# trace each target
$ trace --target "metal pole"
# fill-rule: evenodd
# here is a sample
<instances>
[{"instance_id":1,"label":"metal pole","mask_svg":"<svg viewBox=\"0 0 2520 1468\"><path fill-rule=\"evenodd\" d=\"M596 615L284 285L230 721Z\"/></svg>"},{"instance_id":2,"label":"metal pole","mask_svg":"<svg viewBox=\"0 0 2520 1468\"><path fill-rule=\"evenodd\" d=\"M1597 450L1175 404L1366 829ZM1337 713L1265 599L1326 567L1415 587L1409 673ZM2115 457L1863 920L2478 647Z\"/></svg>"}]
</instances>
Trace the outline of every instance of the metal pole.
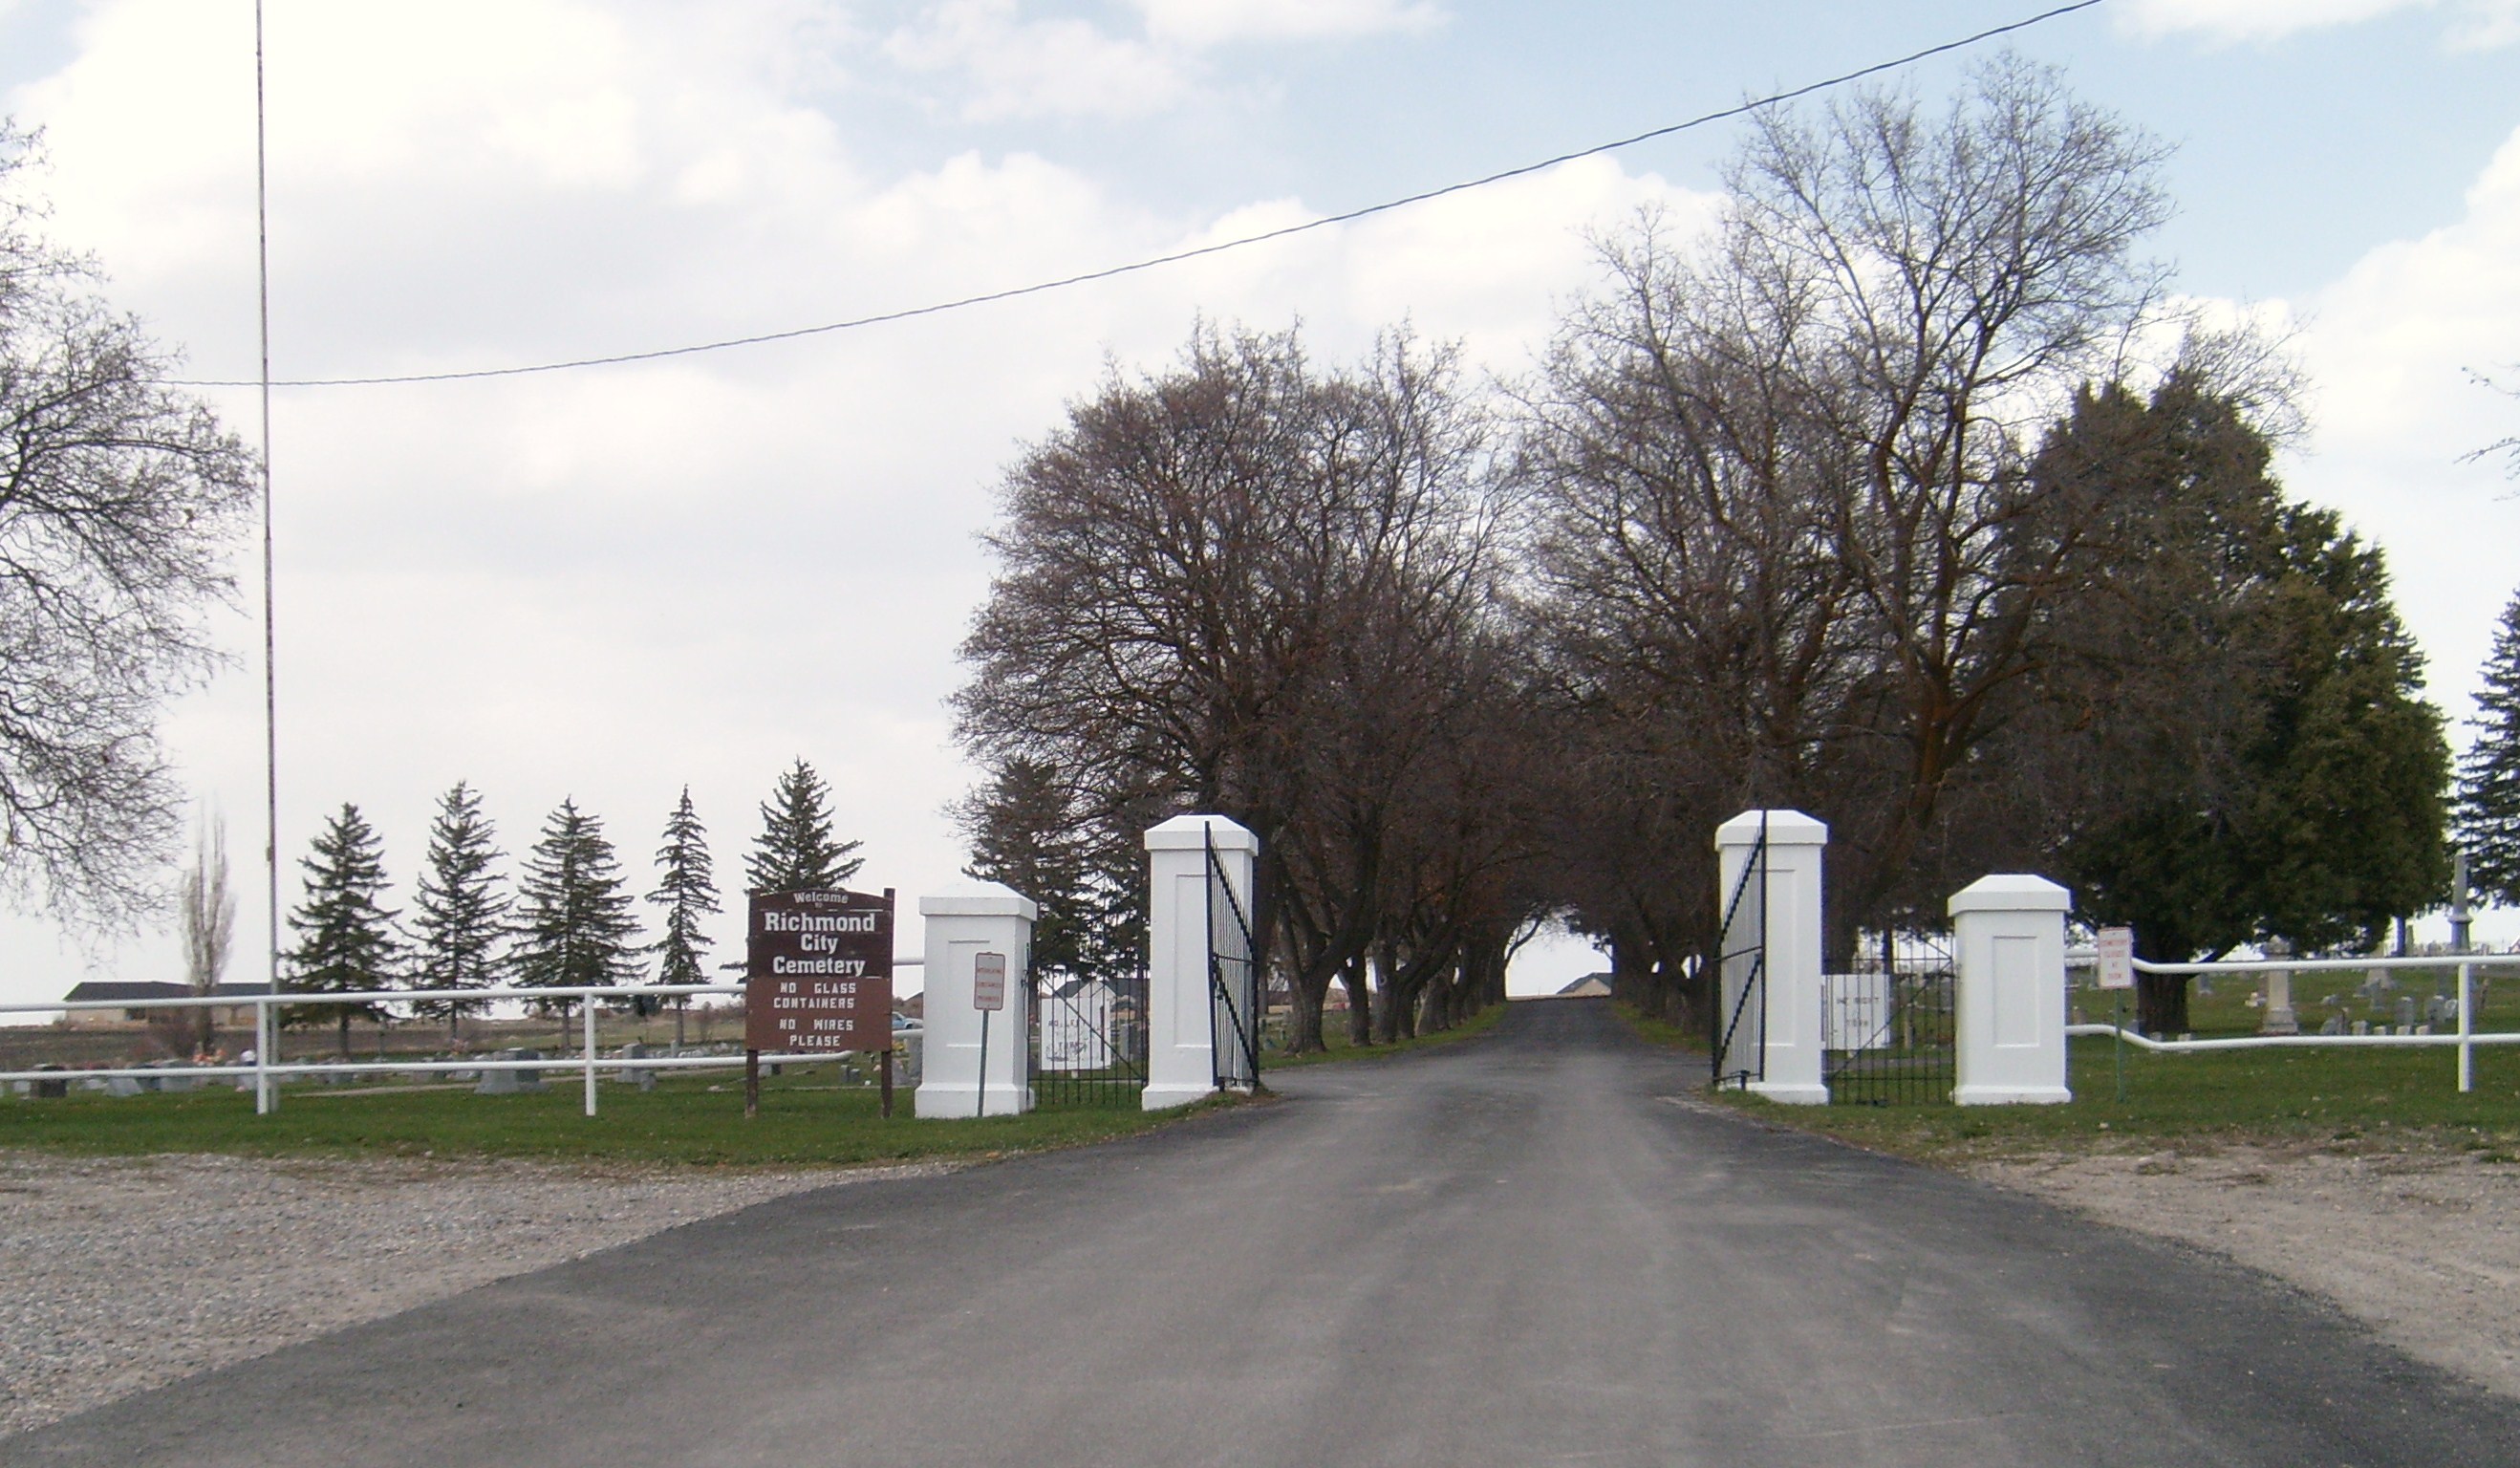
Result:
<instances>
[{"instance_id":1,"label":"metal pole","mask_svg":"<svg viewBox=\"0 0 2520 1468\"><path fill-rule=\"evenodd\" d=\"M759 1050L748 1047L745 1052L744 1114L747 1120L757 1117L759 1106Z\"/></svg>"},{"instance_id":2,"label":"metal pole","mask_svg":"<svg viewBox=\"0 0 2520 1468\"><path fill-rule=\"evenodd\" d=\"M257 1115L269 1115L276 1111L278 1095L269 1071L271 1060L271 1036L277 1031L272 1022L271 997L267 995L256 999L255 1089Z\"/></svg>"},{"instance_id":3,"label":"metal pole","mask_svg":"<svg viewBox=\"0 0 2520 1468\"><path fill-rule=\"evenodd\" d=\"M2121 1103L2127 1100L2123 1061L2124 1047L2125 1005L2124 990L2114 991L2113 1059L2115 1075L2116 1100Z\"/></svg>"},{"instance_id":4,"label":"metal pole","mask_svg":"<svg viewBox=\"0 0 2520 1468\"><path fill-rule=\"evenodd\" d=\"M893 1109L894 1077L892 1049L888 1046L881 1052L880 1072L879 1114L884 1119L890 1119Z\"/></svg>"},{"instance_id":5,"label":"metal pole","mask_svg":"<svg viewBox=\"0 0 2520 1468\"><path fill-rule=\"evenodd\" d=\"M983 1008L980 1034L979 1057L979 1069L975 1101L975 1118L985 1117L986 1062L988 1046L989 1011Z\"/></svg>"},{"instance_id":6,"label":"metal pole","mask_svg":"<svg viewBox=\"0 0 2520 1468\"><path fill-rule=\"evenodd\" d=\"M2473 1088L2473 997L2472 966L2462 963L2457 970L2457 1026L2459 1040L2457 1052L2457 1091L2468 1094ZM2470 874L2468 853L2462 849L2453 854L2453 893L2451 915L2454 950L2462 954L2470 951L2471 914L2469 905Z\"/></svg>"},{"instance_id":7,"label":"metal pole","mask_svg":"<svg viewBox=\"0 0 2520 1468\"><path fill-rule=\"evenodd\" d=\"M276 659L271 443L267 160L264 84L263 5L254 0L255 115L260 455L265 688L267 948L269 988L275 995L280 989L280 914L276 730ZM277 1092L257 1076L257 1115L276 1111ZM258 1056L266 1055L276 1028L266 1024L265 1042L257 1047ZM268 1002L258 1007L267 1018Z\"/></svg>"},{"instance_id":8,"label":"metal pole","mask_svg":"<svg viewBox=\"0 0 2520 1468\"><path fill-rule=\"evenodd\" d=\"M592 995L582 995L580 999L583 1023L582 1054L584 1073L584 1112L587 1117L596 1117L598 1110L598 1080L596 1067L596 1022Z\"/></svg>"}]
</instances>

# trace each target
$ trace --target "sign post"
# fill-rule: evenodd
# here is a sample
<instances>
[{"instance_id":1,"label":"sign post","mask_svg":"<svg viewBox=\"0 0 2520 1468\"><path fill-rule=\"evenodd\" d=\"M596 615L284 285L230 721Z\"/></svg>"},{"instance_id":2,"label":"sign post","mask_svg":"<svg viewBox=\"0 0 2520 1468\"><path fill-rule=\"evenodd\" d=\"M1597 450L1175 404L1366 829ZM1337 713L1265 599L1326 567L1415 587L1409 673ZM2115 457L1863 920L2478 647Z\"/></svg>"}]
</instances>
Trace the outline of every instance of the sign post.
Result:
<instances>
[{"instance_id":1,"label":"sign post","mask_svg":"<svg viewBox=\"0 0 2520 1468\"><path fill-rule=\"evenodd\" d=\"M2130 926L2100 928L2096 934L2098 987L2114 991L2113 1056L2117 1100L2124 1103L2126 1094L2123 1061L2124 1030L2124 991L2135 986L2134 952L2134 931Z\"/></svg>"},{"instance_id":2,"label":"sign post","mask_svg":"<svg viewBox=\"0 0 2520 1468\"><path fill-rule=\"evenodd\" d=\"M891 1034L894 893L888 888L880 895L840 891L806 891L756 895L751 898L747 936L746 1011L746 1117L757 1116L760 1053L882 1053L888 1078Z\"/></svg>"},{"instance_id":3,"label":"sign post","mask_svg":"<svg viewBox=\"0 0 2520 1468\"><path fill-rule=\"evenodd\" d=\"M972 1005L981 1015L977 1093L973 1115L975 1119L985 1117L986 1078L989 1016L1004 1009L1006 996L1007 960L1004 954L988 952L974 954Z\"/></svg>"}]
</instances>

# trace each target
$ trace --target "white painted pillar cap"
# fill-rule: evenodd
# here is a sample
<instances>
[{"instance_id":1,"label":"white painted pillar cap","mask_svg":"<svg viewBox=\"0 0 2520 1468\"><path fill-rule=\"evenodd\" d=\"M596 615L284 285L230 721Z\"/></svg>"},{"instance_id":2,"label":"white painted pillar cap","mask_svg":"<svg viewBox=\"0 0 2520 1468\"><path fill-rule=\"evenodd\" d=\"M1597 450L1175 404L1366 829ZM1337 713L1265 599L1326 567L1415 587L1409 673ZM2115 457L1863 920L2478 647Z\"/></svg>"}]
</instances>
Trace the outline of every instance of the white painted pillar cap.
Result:
<instances>
[{"instance_id":1,"label":"white painted pillar cap","mask_svg":"<svg viewBox=\"0 0 2520 1468\"><path fill-rule=\"evenodd\" d=\"M1038 920L1038 905L1032 900L1000 884L976 882L953 886L941 893L921 896L919 910L922 916L1017 916L1028 923Z\"/></svg>"},{"instance_id":2,"label":"white painted pillar cap","mask_svg":"<svg viewBox=\"0 0 2520 1468\"><path fill-rule=\"evenodd\" d=\"M1825 846L1828 840L1828 828L1825 823L1806 813L1792 809L1747 810L1717 827L1715 842L1717 848L1752 846L1759 840L1764 828L1770 846Z\"/></svg>"},{"instance_id":3,"label":"white painted pillar cap","mask_svg":"<svg viewBox=\"0 0 2520 1468\"><path fill-rule=\"evenodd\" d=\"M1238 850L1257 851L1259 844L1255 833L1223 815L1193 813L1174 817L1148 829L1144 834L1144 844L1148 850L1201 849L1211 843L1219 851Z\"/></svg>"},{"instance_id":4,"label":"white painted pillar cap","mask_svg":"<svg viewBox=\"0 0 2520 1468\"><path fill-rule=\"evenodd\" d=\"M2073 906L2069 889L2040 876L2024 874L1999 874L1986 876L1950 896L1947 910L1953 917L1968 912L2020 911L2068 912Z\"/></svg>"}]
</instances>

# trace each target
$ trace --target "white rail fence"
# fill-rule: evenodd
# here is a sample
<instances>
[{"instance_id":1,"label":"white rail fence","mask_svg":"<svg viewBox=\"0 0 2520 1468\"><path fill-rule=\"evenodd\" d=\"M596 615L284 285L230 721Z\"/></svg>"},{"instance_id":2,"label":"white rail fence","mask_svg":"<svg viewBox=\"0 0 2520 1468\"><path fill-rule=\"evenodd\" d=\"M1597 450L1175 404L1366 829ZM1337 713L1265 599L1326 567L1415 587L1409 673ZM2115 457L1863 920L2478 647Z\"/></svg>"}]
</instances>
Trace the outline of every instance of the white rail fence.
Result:
<instances>
[{"instance_id":1,"label":"white rail fence","mask_svg":"<svg viewBox=\"0 0 2520 1468\"><path fill-rule=\"evenodd\" d=\"M193 995L153 998L0 1004L0 1014L254 1007L254 1061L225 1065L165 1065L0 1071L0 1083L188 1078L252 1081L258 1115L277 1109L280 1081L287 1077L378 1074L582 1071L585 1116L597 1116L599 1070L690 1070L743 1067L742 1056L711 1055L603 1058L596 1047L597 1003L630 1004L687 996L745 994L742 984L672 986L607 986L414 989ZM581 1020L581 1054L574 1058L503 1059L492 1056L445 1060L283 1061L276 1059L276 1009L439 1002L483 1003L519 999L541 1003L577 1002ZM765 1064L827 1063L838 1058L832 1052L763 1052L758 1059ZM923 956L895 957L894 968L923 966Z\"/></svg>"},{"instance_id":2,"label":"white rail fence","mask_svg":"<svg viewBox=\"0 0 2520 1468\"><path fill-rule=\"evenodd\" d=\"M2161 1039L2110 1024L2069 1024L2068 1035L2114 1036L2150 1052L2196 1053L2242 1049L2333 1046L2358 1047L2457 1047L2459 1091L2473 1089L2473 1052L2476 1046L2520 1044L2520 1032L2479 1032L2474 1027L2474 970L2481 968L2520 968L2520 953L2470 953L2394 957L2341 958L2281 958L2174 963L2134 960L2136 972L2160 975L2262 977L2276 974L2410 970L2456 971L2457 983L2455 1030L2447 1032L2408 1034L2265 1034L2198 1039Z\"/></svg>"}]
</instances>

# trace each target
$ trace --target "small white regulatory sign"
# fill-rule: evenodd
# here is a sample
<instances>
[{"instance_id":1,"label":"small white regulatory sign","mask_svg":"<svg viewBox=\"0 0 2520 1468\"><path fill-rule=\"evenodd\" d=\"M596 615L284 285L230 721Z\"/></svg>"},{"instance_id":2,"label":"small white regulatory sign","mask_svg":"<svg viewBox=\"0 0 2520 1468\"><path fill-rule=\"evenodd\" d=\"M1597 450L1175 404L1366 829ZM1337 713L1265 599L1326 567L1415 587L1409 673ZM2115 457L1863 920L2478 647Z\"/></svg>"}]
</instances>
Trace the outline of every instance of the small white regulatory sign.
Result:
<instances>
[{"instance_id":1,"label":"small white regulatory sign","mask_svg":"<svg viewBox=\"0 0 2520 1468\"><path fill-rule=\"evenodd\" d=\"M982 952L974 955L972 1002L974 1009L982 1011L1001 1011L1005 1008L1007 980L1007 957L1000 953Z\"/></svg>"},{"instance_id":2,"label":"small white regulatory sign","mask_svg":"<svg viewBox=\"0 0 2520 1468\"><path fill-rule=\"evenodd\" d=\"M2104 989L2122 989L2135 987L2134 949L2134 933L2131 927L2110 927L2097 930L2096 938L2097 961L2097 986Z\"/></svg>"}]
</instances>

